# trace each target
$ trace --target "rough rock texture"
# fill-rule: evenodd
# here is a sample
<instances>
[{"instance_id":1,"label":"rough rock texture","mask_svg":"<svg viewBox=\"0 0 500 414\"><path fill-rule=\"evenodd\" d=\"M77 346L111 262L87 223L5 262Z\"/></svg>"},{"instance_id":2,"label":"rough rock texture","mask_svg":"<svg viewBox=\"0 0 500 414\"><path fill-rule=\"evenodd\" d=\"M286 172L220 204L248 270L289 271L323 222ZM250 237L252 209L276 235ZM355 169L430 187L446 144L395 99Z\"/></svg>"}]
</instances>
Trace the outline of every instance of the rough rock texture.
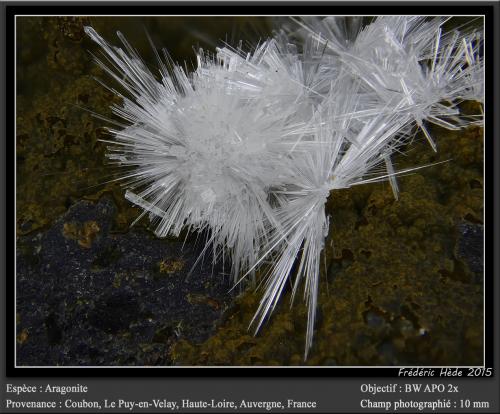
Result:
<instances>
[{"instance_id":1,"label":"rough rock texture","mask_svg":"<svg viewBox=\"0 0 500 414\"><path fill-rule=\"evenodd\" d=\"M18 240L17 259L17 271L18 365L170 365L174 363L168 353L171 345L181 338L197 343L208 339L230 300L228 278L222 277L220 268L212 269L211 265L197 266L192 275L187 276L199 253L189 242L182 250L182 243L157 239L144 229L132 230L124 234L110 234L111 222L116 209L111 197L105 197L96 204L85 201L78 202L46 231L35 235L22 237Z\"/></svg>"},{"instance_id":2,"label":"rough rock texture","mask_svg":"<svg viewBox=\"0 0 500 414\"><path fill-rule=\"evenodd\" d=\"M20 17L18 21L17 112L17 300L18 363L33 365L58 364L79 364L287 365L292 364L329 365L481 365L483 358L483 277L482 273L483 181L483 130L476 127L454 132L430 128L439 148L435 155L419 134L407 153L395 158L396 169L448 161L400 178L401 199L396 203L387 184L364 186L332 193L328 203L331 225L325 251L325 271L322 277L314 345L307 361L303 361L306 309L299 294L292 309L289 305L290 294L286 295L256 338L247 329L262 293L251 290L229 302L225 279L209 266L184 280L196 254L192 246L181 252L181 241L157 240L144 229L148 220L141 220L136 229L126 231L140 212L123 198L123 189L112 180L116 171L105 165L104 123L84 110L83 106L109 118L114 97L90 76L104 77L87 52L94 47L82 34L88 18ZM203 19L131 18L92 17L90 23L107 38L112 38L113 30L120 29L149 62L155 61L143 29L144 25L157 45L166 47L176 56L190 56L191 45L197 42L188 33L176 42L186 25L219 34L212 36L216 41L232 30L230 18L205 24ZM470 113L478 113L477 104L464 103ZM113 195L95 204L103 194Z\"/></svg>"},{"instance_id":3,"label":"rough rock texture","mask_svg":"<svg viewBox=\"0 0 500 414\"><path fill-rule=\"evenodd\" d=\"M459 225L458 228L460 235L457 247L457 256L463 260L471 271L475 273L480 277L482 277L484 267L483 258L483 251L484 247L483 244L484 230L483 225L464 222Z\"/></svg>"},{"instance_id":4,"label":"rough rock texture","mask_svg":"<svg viewBox=\"0 0 500 414\"><path fill-rule=\"evenodd\" d=\"M481 365L483 360L483 294L482 249L483 181L482 175L483 143L481 129L474 127L463 131L447 132L437 128L433 130L439 149L437 155L425 145L416 144L396 164L401 168L450 160L399 179L400 199L395 201L387 184L364 186L330 193L327 209L331 215L330 230L324 253L324 271L322 276L314 343L307 360L303 360L307 309L300 297L296 298L294 306L289 308L290 292L285 295L271 318L255 339L245 329L258 305L259 293L249 292L237 299L224 324L219 327L216 334L200 345L181 341L173 347L172 353L176 360L186 364L263 365Z\"/></svg>"}]
</instances>

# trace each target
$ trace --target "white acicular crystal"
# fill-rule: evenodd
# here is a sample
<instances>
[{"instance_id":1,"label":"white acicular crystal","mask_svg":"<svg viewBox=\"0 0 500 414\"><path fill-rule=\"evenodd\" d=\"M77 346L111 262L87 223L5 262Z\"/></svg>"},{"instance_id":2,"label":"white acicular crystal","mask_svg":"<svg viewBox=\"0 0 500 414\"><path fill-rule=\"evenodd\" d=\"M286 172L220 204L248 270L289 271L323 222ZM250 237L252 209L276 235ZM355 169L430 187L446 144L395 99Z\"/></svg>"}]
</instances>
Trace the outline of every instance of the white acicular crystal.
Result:
<instances>
[{"instance_id":1,"label":"white acicular crystal","mask_svg":"<svg viewBox=\"0 0 500 414\"><path fill-rule=\"evenodd\" d=\"M182 229L209 231L210 236L205 249L212 248L214 258L230 253L234 281L240 281L261 266L264 294L253 321L258 329L276 306L288 282L292 278L292 300L302 284L309 311L305 356L311 347L319 287L321 253L330 227L325 205L331 191L383 180L389 181L397 199L399 191L391 155L410 141L413 124L420 127L435 151L437 147L425 125L426 121L452 130L477 121L461 117L458 104L468 98L482 101L484 89L481 32L463 35L458 32L443 33L442 23L447 19L397 16L380 17L363 27L361 18L306 18L294 20L299 30L292 35L279 30L274 38L266 40L249 53L226 45L211 55L201 50L197 54L197 69L191 74L158 53L159 77L152 73L119 32L124 49L111 46L89 26L85 31L102 49L105 60L95 59L120 87L120 91L107 87L122 98L122 103L113 107L113 112L124 122L122 126L110 129L114 136L109 142L108 158L127 169L121 177L127 187L126 198L143 209L155 224L157 236L178 235ZM271 259L271 265L264 265L264 259Z\"/></svg>"}]
</instances>

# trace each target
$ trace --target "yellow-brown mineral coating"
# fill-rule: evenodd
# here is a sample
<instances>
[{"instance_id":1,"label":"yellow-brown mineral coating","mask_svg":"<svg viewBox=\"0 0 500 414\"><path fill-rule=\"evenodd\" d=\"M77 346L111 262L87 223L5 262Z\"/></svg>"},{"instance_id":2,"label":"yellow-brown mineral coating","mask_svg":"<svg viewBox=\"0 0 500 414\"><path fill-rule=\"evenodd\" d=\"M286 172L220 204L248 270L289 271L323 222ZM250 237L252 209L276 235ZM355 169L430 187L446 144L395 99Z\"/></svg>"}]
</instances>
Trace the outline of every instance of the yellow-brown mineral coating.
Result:
<instances>
[{"instance_id":1,"label":"yellow-brown mineral coating","mask_svg":"<svg viewBox=\"0 0 500 414\"><path fill-rule=\"evenodd\" d=\"M110 117L109 106L115 98L88 75L101 75L100 70L89 62L89 56L81 42L76 42L68 33L71 27L59 18L18 18L18 44L19 56L17 93L17 235L23 235L48 225L78 199L85 197L95 199L107 191L113 192L121 208L120 213L117 217L117 228L126 229L125 222L137 213L129 214L128 203L118 201L124 199L116 183L107 183L112 177L112 170L105 165L105 145L97 141L104 137L103 122L95 118L85 108ZM85 21L81 20L80 29Z\"/></svg>"},{"instance_id":2,"label":"yellow-brown mineral coating","mask_svg":"<svg viewBox=\"0 0 500 414\"><path fill-rule=\"evenodd\" d=\"M17 22L17 120L16 124L17 176L17 235L23 235L48 225L79 198L97 200L104 192L111 192L119 209L115 221L115 230L125 231L140 211L123 198L123 189L114 181L116 170L110 167L105 159L106 145L98 140L108 138L104 128L106 123L95 117L86 109L105 117L112 118L110 105L120 101L93 78L107 78L102 70L93 62L89 50L95 50L91 41L82 35L84 25L90 24L113 43L119 43L115 32L120 29L153 67L155 58L144 28L158 47L167 47L174 60L193 62L193 44L211 47L228 33L235 31L243 36L248 31L254 36L269 33L269 22L260 18L236 18L226 17L207 19L198 17L169 18L91 17L18 17Z\"/></svg>"},{"instance_id":3,"label":"yellow-brown mineral coating","mask_svg":"<svg viewBox=\"0 0 500 414\"><path fill-rule=\"evenodd\" d=\"M452 133L435 127L432 132L440 150L435 155L420 136L406 153L394 159L396 169L448 161L399 178L401 193L399 202L394 200L388 184L367 185L331 193L327 207L332 219L324 255L326 272L322 274L315 342L306 365L387 365L391 364L474 365L482 363L483 284L455 254L459 236L457 227L461 222L482 223L483 205L483 142L481 128L474 127ZM18 19L17 172L17 235L21 236L49 225L77 200L84 198L96 200L105 192L111 192L118 208L113 231L126 231L139 212L123 198L123 190L112 179L114 170L105 164L105 145L97 140L104 137L103 123L81 108L88 108L105 116L111 116L109 105L117 99L88 75L103 77L102 71L90 61L88 40L80 36L86 19L23 17ZM302 364L307 311L300 294L291 308L289 292L283 297L279 306L256 338L246 329L257 307L261 292L248 291L240 296L226 313L215 335L199 346L180 340L170 351L175 364L272 365ZM92 25L106 36L119 27L128 36L144 23L132 19L93 18ZM156 43L160 32L167 32L161 45L172 49L168 34L186 25L178 21L163 22L153 19L147 24ZM188 50L173 47L174 55L190 55L191 37ZM216 26L219 31L232 32L227 22ZM142 44L133 43L141 52L148 47L144 36ZM82 238L87 245L95 231ZM17 341L26 341L27 333L22 332ZM201 21L195 27L204 28Z\"/></svg>"},{"instance_id":4,"label":"yellow-brown mineral coating","mask_svg":"<svg viewBox=\"0 0 500 414\"><path fill-rule=\"evenodd\" d=\"M327 276L322 276L314 345L305 364L310 365L391 365L396 364L457 365L482 363L483 335L483 284L474 282L474 276L463 262L453 257L458 235L456 225L464 220L481 223L483 214L482 172L483 152L482 129L474 127L453 133L436 128L432 131L440 149L436 155L424 143L409 149L407 157L400 156L395 161L400 168L450 160L399 179L401 193L399 201L395 201L387 184L364 186L330 193L327 209L331 215L330 232L325 249ZM237 299L234 312L230 314L214 336L198 347L181 340L171 352L177 364L237 365L286 365L303 364L304 336L306 324L306 307L298 294L293 307L289 307L290 291L283 299L274 314L256 338L249 336L246 329L258 305L260 293L247 292Z\"/></svg>"},{"instance_id":5,"label":"yellow-brown mineral coating","mask_svg":"<svg viewBox=\"0 0 500 414\"><path fill-rule=\"evenodd\" d=\"M184 268L185 266L185 262L180 258L173 258L169 259L165 259L159 262L159 271L160 273L169 274L174 274L178 272Z\"/></svg>"},{"instance_id":6,"label":"yellow-brown mineral coating","mask_svg":"<svg viewBox=\"0 0 500 414\"><path fill-rule=\"evenodd\" d=\"M71 239L77 241L80 246L84 248L90 248L94 239L100 230L98 223L94 221L87 221L82 224L73 222L68 223L64 223L63 228L63 234L66 238Z\"/></svg>"}]
</instances>

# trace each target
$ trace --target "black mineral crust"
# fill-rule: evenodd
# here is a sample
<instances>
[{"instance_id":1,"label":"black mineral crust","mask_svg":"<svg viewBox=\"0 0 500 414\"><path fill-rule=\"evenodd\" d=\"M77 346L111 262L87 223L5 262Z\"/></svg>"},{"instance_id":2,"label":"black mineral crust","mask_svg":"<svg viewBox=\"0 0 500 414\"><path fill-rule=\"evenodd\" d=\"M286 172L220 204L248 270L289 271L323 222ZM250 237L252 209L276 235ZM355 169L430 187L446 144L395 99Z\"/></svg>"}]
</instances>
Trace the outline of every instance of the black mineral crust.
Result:
<instances>
[{"instance_id":1,"label":"black mineral crust","mask_svg":"<svg viewBox=\"0 0 500 414\"><path fill-rule=\"evenodd\" d=\"M190 245L182 247L182 242L159 240L143 229L132 230L123 234L110 234L112 218L117 210L111 197L104 197L97 203L79 201L74 205L46 231L35 235L21 237L18 241L17 261L18 365L170 365L174 363L168 352L172 344L182 337L197 344L205 341L214 331L217 322L230 301L228 280L220 275L221 269L207 265L197 268L195 276L187 277L198 256L199 250Z\"/></svg>"}]
</instances>

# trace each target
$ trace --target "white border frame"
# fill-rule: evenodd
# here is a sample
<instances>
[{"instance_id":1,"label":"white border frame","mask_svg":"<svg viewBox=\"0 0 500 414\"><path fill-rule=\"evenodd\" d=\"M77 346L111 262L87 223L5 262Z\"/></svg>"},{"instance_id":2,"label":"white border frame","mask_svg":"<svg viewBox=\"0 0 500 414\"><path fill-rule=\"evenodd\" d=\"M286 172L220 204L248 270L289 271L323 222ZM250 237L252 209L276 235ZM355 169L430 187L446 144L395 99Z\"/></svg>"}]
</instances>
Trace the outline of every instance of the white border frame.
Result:
<instances>
[{"instance_id":1,"label":"white border frame","mask_svg":"<svg viewBox=\"0 0 500 414\"><path fill-rule=\"evenodd\" d=\"M301 365L285 366L218 366L214 365L204 366L125 366L76 366L72 365L64 366L35 366L17 365L17 325L16 321L17 301L17 264L16 260L17 244L16 232L17 216L16 202L17 198L17 179L16 174L17 168L16 149L17 143L16 139L17 135L17 51L16 47L17 37L17 17L24 17L208 17L290 17L290 15L253 14L249 15L194 15L177 14L167 15L144 15L114 14L93 15L71 14L49 14L33 15L15 14L14 19L14 85L15 89L14 108L14 200L15 207L14 218L14 269L15 273L14 280L14 333L13 337L14 345L14 368L62 368L103 368L107 369L132 368L149 368L175 369L198 368L249 368L253 369L268 368L298 368L302 369L325 368L331 369L342 368L361 368L422 369L484 368L486 356L486 309L485 305L486 301L485 285L486 277L485 261L486 255L486 244L485 231L483 231L483 365L475 366L361 366L305 366ZM487 207L484 202L486 193L486 158L485 145L483 145L483 228L487 228L485 221ZM359 17L373 17L374 15L351 14L339 15L306 15L302 14L298 17L354 16ZM483 30L485 29L486 15L453 14L449 17L483 17ZM423 16L425 15L400 14L396 15L386 14L380 14L376 16ZM486 139L486 123L483 125L483 144ZM444 15L425 14L426 17L443 17ZM482 73L486 91L486 79L485 72ZM484 104L484 114L486 114L486 100ZM486 41L484 37L484 47L486 51ZM484 61L486 67L486 55Z\"/></svg>"}]
</instances>

